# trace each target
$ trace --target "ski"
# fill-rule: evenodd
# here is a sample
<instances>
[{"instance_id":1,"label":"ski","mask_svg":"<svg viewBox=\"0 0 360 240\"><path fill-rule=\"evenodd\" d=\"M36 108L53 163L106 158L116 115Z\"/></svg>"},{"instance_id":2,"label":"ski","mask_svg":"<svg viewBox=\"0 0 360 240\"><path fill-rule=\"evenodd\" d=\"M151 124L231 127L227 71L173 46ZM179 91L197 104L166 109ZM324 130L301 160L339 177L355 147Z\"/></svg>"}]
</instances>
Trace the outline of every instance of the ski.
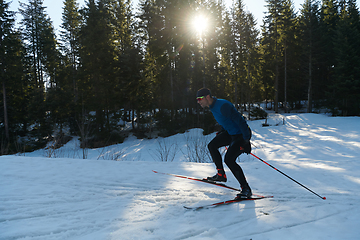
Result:
<instances>
[{"instance_id":1,"label":"ski","mask_svg":"<svg viewBox=\"0 0 360 240\"><path fill-rule=\"evenodd\" d=\"M184 206L184 208L191 210L197 210L207 208L215 207L223 205L225 205L238 202L245 201L258 200L266 198L271 198L274 196L267 196L253 195L249 198L243 198L228 200L206 205L194 207L190 207Z\"/></svg>"},{"instance_id":2,"label":"ski","mask_svg":"<svg viewBox=\"0 0 360 240\"><path fill-rule=\"evenodd\" d=\"M168 175L180 178L192 180L202 182L207 183L221 187L229 189L235 191L240 191L240 189L235 188L225 185L225 184L212 181L206 180L208 179L203 179L191 177L179 175L168 173L164 173L156 171L153 170L154 174L155 173L161 174Z\"/></svg>"},{"instance_id":3,"label":"ski","mask_svg":"<svg viewBox=\"0 0 360 240\"><path fill-rule=\"evenodd\" d=\"M206 183L214 185L225 188L235 191L241 191L240 189L234 188L230 186L226 185L225 184L212 181L206 180L208 179L203 179L192 177L185 176L168 173L164 173L152 170L155 173L172 176L180 178L192 180ZM267 198L261 195L253 194L252 197L259 198ZM273 197L272 195L271 197ZM243 198L242 200L244 200ZM250 199L251 201L251 198Z\"/></svg>"},{"instance_id":4,"label":"ski","mask_svg":"<svg viewBox=\"0 0 360 240\"><path fill-rule=\"evenodd\" d=\"M257 200L265 198L271 198L274 196L264 196L256 194L254 194L249 198L242 198L229 200L211 204L197 207L191 207L183 206L185 207L183 208L196 210L204 208L215 207L220 205L224 205L237 202L253 200ZM192 180L207 183L221 187L229 189L235 191L240 191L240 189L234 188L230 186L225 185L225 184L207 180L208 179L203 179L174 174L168 173L164 173L153 170L151 170L155 173L172 176L180 178Z\"/></svg>"}]
</instances>

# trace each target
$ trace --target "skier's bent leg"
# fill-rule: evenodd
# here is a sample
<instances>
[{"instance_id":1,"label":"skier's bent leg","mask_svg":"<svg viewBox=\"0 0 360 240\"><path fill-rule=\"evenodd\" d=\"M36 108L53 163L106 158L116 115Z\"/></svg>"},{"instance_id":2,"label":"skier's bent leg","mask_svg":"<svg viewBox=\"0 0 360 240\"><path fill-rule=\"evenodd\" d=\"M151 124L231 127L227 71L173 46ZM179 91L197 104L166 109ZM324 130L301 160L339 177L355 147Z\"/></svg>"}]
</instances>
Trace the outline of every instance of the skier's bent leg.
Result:
<instances>
[{"instance_id":1,"label":"skier's bent leg","mask_svg":"<svg viewBox=\"0 0 360 240\"><path fill-rule=\"evenodd\" d=\"M240 184L241 188L249 188L249 186L246 180L245 176L241 167L236 163L236 159L242 152L240 149L238 150L234 148L230 147L227 152L225 156L225 161L224 161Z\"/></svg>"},{"instance_id":2,"label":"skier's bent leg","mask_svg":"<svg viewBox=\"0 0 360 240\"><path fill-rule=\"evenodd\" d=\"M212 159L215 164L217 169L224 169L221 155L219 151L219 148L228 145L231 139L230 135L226 132L223 132L218 135L208 144L208 148L211 155Z\"/></svg>"}]
</instances>

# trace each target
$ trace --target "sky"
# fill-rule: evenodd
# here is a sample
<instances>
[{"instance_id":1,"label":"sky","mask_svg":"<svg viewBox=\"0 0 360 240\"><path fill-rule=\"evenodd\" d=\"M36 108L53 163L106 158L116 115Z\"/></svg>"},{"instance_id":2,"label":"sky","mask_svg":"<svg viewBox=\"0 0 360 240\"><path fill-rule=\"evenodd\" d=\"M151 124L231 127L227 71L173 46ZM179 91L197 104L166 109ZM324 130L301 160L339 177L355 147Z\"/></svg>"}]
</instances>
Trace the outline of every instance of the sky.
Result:
<instances>
[{"instance_id":1,"label":"sky","mask_svg":"<svg viewBox=\"0 0 360 240\"><path fill-rule=\"evenodd\" d=\"M60 27L61 21L61 17L63 10L62 11L63 4L63 0L44 0L44 6L47 7L46 11L49 16L53 22L56 31L58 32ZM244 0L243 2L245 5L245 10L251 12L257 20L258 26L262 25L262 20L264 16L264 12L267 10L265 6L265 0ZM15 11L19 8L19 2L26 3L28 1L22 0L12 0L12 2L10 5L10 10ZM293 0L294 5L296 12L301 8L301 4L303 4L306 0ZM223 0L228 8L232 6L233 0ZM84 5L85 0L78 0L80 7ZM136 8L139 0L133 0L133 4ZM360 0L356 0L358 8L359 6ZM17 20L18 22L21 17L18 13Z\"/></svg>"}]
</instances>

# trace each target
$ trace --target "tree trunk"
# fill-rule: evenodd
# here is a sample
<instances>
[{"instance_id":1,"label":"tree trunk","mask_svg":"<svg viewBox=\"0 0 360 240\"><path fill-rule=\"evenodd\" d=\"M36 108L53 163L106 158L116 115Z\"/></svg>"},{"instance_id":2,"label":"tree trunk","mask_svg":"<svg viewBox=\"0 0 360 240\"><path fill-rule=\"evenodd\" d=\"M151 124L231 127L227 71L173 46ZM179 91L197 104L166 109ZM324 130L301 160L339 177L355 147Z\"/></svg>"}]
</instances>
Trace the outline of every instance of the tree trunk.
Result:
<instances>
[{"instance_id":1,"label":"tree trunk","mask_svg":"<svg viewBox=\"0 0 360 240\"><path fill-rule=\"evenodd\" d=\"M285 63L284 70L285 68L284 77L284 105L285 113L289 112L288 111L287 106L287 50L286 39L285 41L285 46L284 53L285 61L284 65Z\"/></svg>"},{"instance_id":2,"label":"tree trunk","mask_svg":"<svg viewBox=\"0 0 360 240\"><path fill-rule=\"evenodd\" d=\"M312 112L312 73L311 68L312 63L311 54L309 56L309 78L308 95L308 101L307 112L310 113Z\"/></svg>"},{"instance_id":3,"label":"tree trunk","mask_svg":"<svg viewBox=\"0 0 360 240\"><path fill-rule=\"evenodd\" d=\"M3 80L3 96L4 112L4 119L5 135L7 140L9 140L9 132L8 121L7 108L6 93L5 80Z\"/></svg>"}]
</instances>

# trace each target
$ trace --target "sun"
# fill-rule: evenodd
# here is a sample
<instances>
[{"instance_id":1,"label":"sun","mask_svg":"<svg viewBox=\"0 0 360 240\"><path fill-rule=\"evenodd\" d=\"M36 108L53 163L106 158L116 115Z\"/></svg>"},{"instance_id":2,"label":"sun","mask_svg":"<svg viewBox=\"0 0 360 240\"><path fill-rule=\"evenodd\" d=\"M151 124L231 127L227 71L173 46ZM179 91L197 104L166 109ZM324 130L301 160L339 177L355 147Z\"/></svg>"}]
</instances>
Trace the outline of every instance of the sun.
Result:
<instances>
[{"instance_id":1,"label":"sun","mask_svg":"<svg viewBox=\"0 0 360 240\"><path fill-rule=\"evenodd\" d=\"M194 30L201 35L207 28L208 22L206 18L202 15L199 15L197 16L193 19L192 24Z\"/></svg>"}]
</instances>

